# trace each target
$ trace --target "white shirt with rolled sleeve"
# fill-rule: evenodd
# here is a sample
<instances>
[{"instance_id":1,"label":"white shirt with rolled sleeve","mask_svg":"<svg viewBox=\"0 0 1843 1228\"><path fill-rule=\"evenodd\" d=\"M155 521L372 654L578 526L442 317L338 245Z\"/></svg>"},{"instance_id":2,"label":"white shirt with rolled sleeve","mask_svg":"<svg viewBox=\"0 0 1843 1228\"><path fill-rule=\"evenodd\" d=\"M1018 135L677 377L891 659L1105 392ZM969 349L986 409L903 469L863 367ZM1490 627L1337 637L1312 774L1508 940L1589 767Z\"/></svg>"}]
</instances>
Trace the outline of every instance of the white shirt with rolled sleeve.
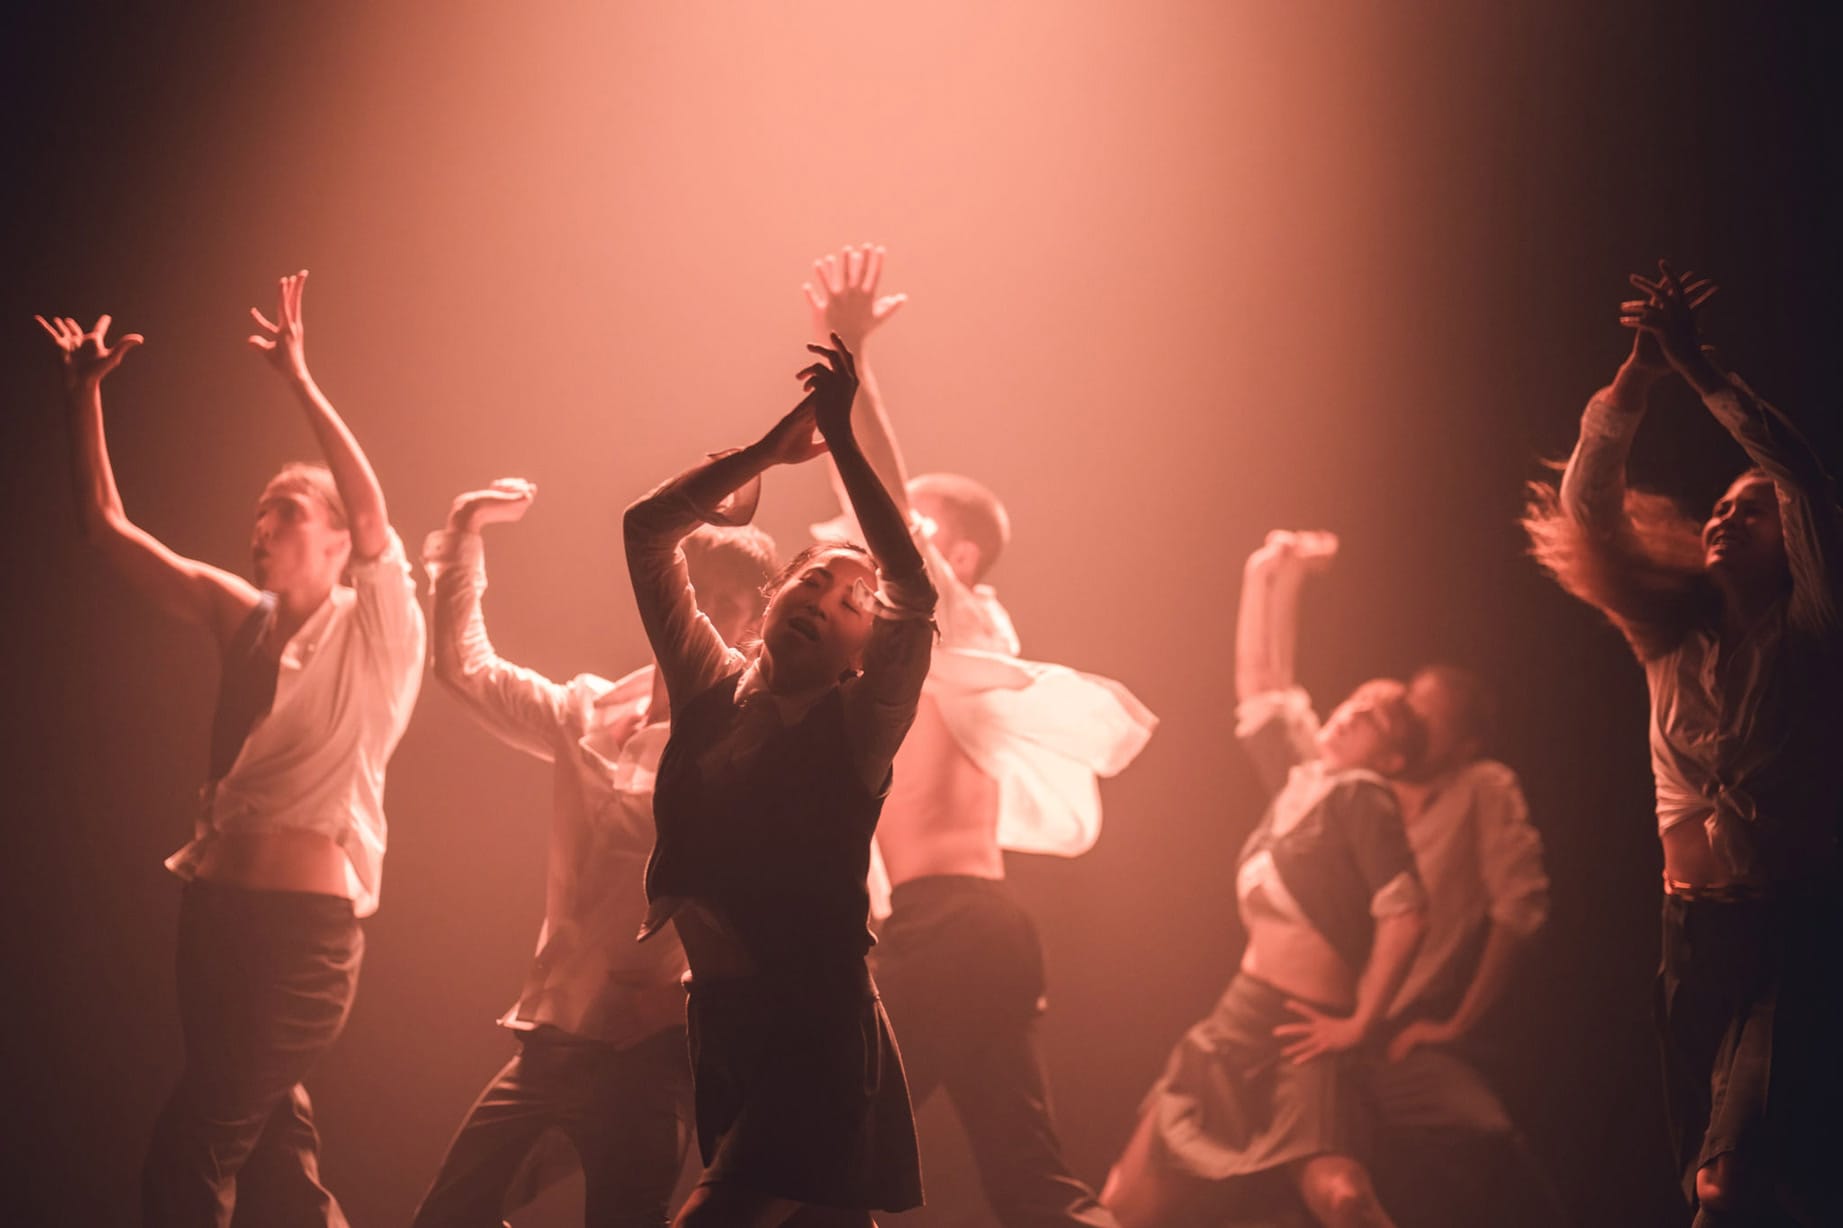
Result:
<instances>
[{"instance_id":1,"label":"white shirt with rolled sleeve","mask_svg":"<svg viewBox=\"0 0 1843 1228\"><path fill-rule=\"evenodd\" d=\"M650 665L613 681L586 672L561 683L499 657L488 635L480 605L487 583L480 535L441 530L428 536L422 552L433 592L437 675L484 727L503 742L554 766L543 929L519 998L498 1022L517 1031L547 1026L624 1049L683 1022L685 957L673 931L643 945L632 941L647 911L643 871L654 840L652 801L658 762L670 732L666 720L650 720L655 670Z\"/></svg>"},{"instance_id":2,"label":"white shirt with rolled sleeve","mask_svg":"<svg viewBox=\"0 0 1843 1228\"><path fill-rule=\"evenodd\" d=\"M419 689L426 647L425 625L402 541L391 529L385 549L374 559L354 562L348 569L349 586L339 585L291 637L280 655L275 694L269 712L254 724L226 775L204 787L194 839L165 862L181 878L192 878L217 833L303 829L329 837L346 853L348 885L356 916L371 916L378 904L387 831L383 802L386 766L409 721Z\"/></svg>"}]
</instances>

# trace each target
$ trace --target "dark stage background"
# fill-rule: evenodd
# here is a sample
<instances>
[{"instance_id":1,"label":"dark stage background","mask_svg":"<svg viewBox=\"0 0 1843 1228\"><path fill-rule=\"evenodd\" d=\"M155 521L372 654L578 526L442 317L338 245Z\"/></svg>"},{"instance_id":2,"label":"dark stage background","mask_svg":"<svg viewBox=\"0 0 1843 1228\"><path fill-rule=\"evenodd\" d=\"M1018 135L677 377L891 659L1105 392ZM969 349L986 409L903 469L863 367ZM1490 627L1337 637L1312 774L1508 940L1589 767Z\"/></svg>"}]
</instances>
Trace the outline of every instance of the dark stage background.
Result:
<instances>
[{"instance_id":1,"label":"dark stage background","mask_svg":"<svg viewBox=\"0 0 1843 1228\"><path fill-rule=\"evenodd\" d=\"M1308 598L1301 669L1324 702L1364 677L1444 657L1484 667L1508 699L1503 756L1523 773L1555 878L1555 918L1500 1024L1502 1083L1584 1225L1674 1223L1648 1022L1657 887L1640 675L1613 634L1534 572L1514 526L1522 483L1570 443L1579 408L1621 359L1623 274L1666 254L1725 282L1707 325L1728 359L1834 448L1838 435L1837 29L1798 6L1564 3L739 3L37 6L5 19L6 271L0 289L5 431L6 940L8 1224L131 1223L142 1143L180 1060L170 963L178 889L159 861L186 837L215 681L211 646L150 612L82 546L72 509L53 351L31 314L113 315L149 340L106 384L112 447L130 514L183 552L243 568L250 508L265 476L312 445L280 383L243 346L249 304L271 305L275 276L305 265L311 363L370 451L412 552L457 491L510 472L542 485L533 515L491 537L490 623L505 654L553 673L629 670L644 654L614 538L622 505L703 450L746 441L791 402L806 318L798 288L815 254L870 238L890 245L886 287L912 296L873 352L915 468L965 469L1010 500L1017 542L995 575L1033 655L1122 678L1164 719L1148 751L1106 790L1107 832L1086 859L1011 864L1045 935L1053 984L1046 1040L1071 1159L1098 1182L1172 1040L1215 999L1239 953L1229 873L1260 800L1230 741L1232 622L1242 556L1274 525L1336 529L1346 554ZM390 772L391 857L350 1030L314 1079L328 1178L359 1225L404 1223L464 1108L509 1048L491 1021L514 993L540 919L546 774L477 731L432 681ZM1648 421L1637 466L1702 505L1738 466L1738 454L1684 395ZM925 1113L933 1206L902 1223L986 1223L948 1112ZM818 468L773 480L764 524L791 544L828 501ZM524 1222L572 1223L568 1191Z\"/></svg>"}]
</instances>

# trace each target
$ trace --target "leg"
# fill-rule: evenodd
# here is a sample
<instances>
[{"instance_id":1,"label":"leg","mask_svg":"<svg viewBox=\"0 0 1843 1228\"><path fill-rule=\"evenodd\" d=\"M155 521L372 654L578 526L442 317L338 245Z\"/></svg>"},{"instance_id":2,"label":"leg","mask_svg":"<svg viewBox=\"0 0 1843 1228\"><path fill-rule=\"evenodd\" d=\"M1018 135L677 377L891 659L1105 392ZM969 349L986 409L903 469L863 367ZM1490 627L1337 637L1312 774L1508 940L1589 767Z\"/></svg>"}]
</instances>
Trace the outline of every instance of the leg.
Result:
<instances>
[{"instance_id":1,"label":"leg","mask_svg":"<svg viewBox=\"0 0 1843 1228\"><path fill-rule=\"evenodd\" d=\"M511 1191L534 1148L558 1119L543 1057L526 1044L481 1092L448 1148L436 1176L413 1219L414 1228L500 1228L511 1197Z\"/></svg>"},{"instance_id":2,"label":"leg","mask_svg":"<svg viewBox=\"0 0 1843 1228\"><path fill-rule=\"evenodd\" d=\"M1293 1170L1297 1187L1310 1212L1326 1228L1394 1228L1394 1222L1383 1209L1376 1196L1367 1170L1353 1158L1340 1155L1319 1155L1303 1162Z\"/></svg>"},{"instance_id":3,"label":"leg","mask_svg":"<svg viewBox=\"0 0 1843 1228\"><path fill-rule=\"evenodd\" d=\"M988 1200L1005 1228L1033 1228L1050 1225L1083 1225L1110 1228L1116 1221L1087 1186L1069 1171L1054 1124L1036 1036L1036 1022L1034 1018L996 1030L965 1051L948 1053L945 1085L968 1136Z\"/></svg>"},{"instance_id":4,"label":"leg","mask_svg":"<svg viewBox=\"0 0 1843 1228\"><path fill-rule=\"evenodd\" d=\"M1202 1192L1203 1182L1176 1172L1160 1159L1154 1117L1143 1113L1121 1156L1109 1173L1100 1198L1123 1228L1154 1228L1169 1222Z\"/></svg>"},{"instance_id":5,"label":"leg","mask_svg":"<svg viewBox=\"0 0 1843 1228\"><path fill-rule=\"evenodd\" d=\"M674 1028L624 1051L601 1046L577 1046L577 1077L570 1079L563 1127L580 1158L586 1182L585 1228L663 1228L668 1220L668 1206L691 1141L691 1084L684 1030Z\"/></svg>"},{"instance_id":6,"label":"leg","mask_svg":"<svg viewBox=\"0 0 1843 1228\"><path fill-rule=\"evenodd\" d=\"M304 1087L298 1084L279 1103L238 1177L240 1211L233 1219L233 1226L249 1223L284 1228L324 1226L345 1228L346 1220L336 1200L320 1181L317 1159L318 1136L313 1121L312 1103Z\"/></svg>"},{"instance_id":7,"label":"leg","mask_svg":"<svg viewBox=\"0 0 1843 1228\"><path fill-rule=\"evenodd\" d=\"M149 1225L228 1225L235 1205L237 1175L265 1135L278 1108L293 1118L295 1089L314 1061L340 1034L354 994L363 950L362 934L345 901L224 888L194 883L182 903L177 970L186 1052L186 1067L156 1126L143 1175L143 1219ZM281 1187L288 1204L261 1209L266 1221L341 1225L337 1205L315 1181L296 1180ZM312 1129L303 1134L286 1120L274 1135L278 1145L293 1145L304 1174L314 1161Z\"/></svg>"},{"instance_id":8,"label":"leg","mask_svg":"<svg viewBox=\"0 0 1843 1228\"><path fill-rule=\"evenodd\" d=\"M1042 957L1035 929L1003 884L973 880L922 880L899 889L889 927L888 953L879 964L879 985L910 1075L911 1099L918 1100L939 1078L966 1131L988 1201L1005 1228L1076 1224L1110 1228L1115 1220L1087 1186L1070 1174L1055 1130L1036 1035L1044 988ZM917 901L916 885L925 889L916 908L908 912L908 902Z\"/></svg>"},{"instance_id":9,"label":"leg","mask_svg":"<svg viewBox=\"0 0 1843 1228\"><path fill-rule=\"evenodd\" d=\"M1557 1190L1515 1126L1495 1093L1471 1064L1450 1051L1421 1047L1395 1063L1379 1058L1365 1060L1361 1073L1382 1127L1377 1178L1388 1204L1410 1222L1528 1224L1551 1228L1571 1222Z\"/></svg>"}]
</instances>

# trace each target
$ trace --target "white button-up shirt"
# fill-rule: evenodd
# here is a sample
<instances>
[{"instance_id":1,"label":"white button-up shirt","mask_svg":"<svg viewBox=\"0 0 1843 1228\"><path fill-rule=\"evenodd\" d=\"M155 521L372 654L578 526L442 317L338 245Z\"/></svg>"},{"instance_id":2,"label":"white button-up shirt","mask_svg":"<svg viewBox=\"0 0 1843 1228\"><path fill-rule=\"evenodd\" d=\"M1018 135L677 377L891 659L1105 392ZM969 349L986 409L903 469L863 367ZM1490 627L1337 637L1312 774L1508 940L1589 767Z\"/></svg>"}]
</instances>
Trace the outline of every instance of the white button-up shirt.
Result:
<instances>
[{"instance_id":1,"label":"white button-up shirt","mask_svg":"<svg viewBox=\"0 0 1843 1228\"><path fill-rule=\"evenodd\" d=\"M402 543L393 529L379 557L349 567L350 586L338 585L282 648L272 708L253 725L232 765L222 778L205 786L195 838L165 862L175 874L191 879L217 833L305 829L333 839L347 855L348 885L356 916L369 916L377 909L387 834L383 800L386 765L408 723L419 690L425 650L425 625Z\"/></svg>"},{"instance_id":2,"label":"white button-up shirt","mask_svg":"<svg viewBox=\"0 0 1843 1228\"><path fill-rule=\"evenodd\" d=\"M503 742L554 765L544 924L520 997L499 1022L517 1030L543 1025L624 1048L683 1022L685 958L674 931L641 945L632 940L645 915L644 869L654 838L652 800L657 764L670 732L666 721L649 719L655 669L651 665L615 681L583 673L562 684L499 657L489 639L480 606L487 583L480 535L438 531L428 536L423 553L434 597L434 649L437 676L479 722Z\"/></svg>"}]
</instances>

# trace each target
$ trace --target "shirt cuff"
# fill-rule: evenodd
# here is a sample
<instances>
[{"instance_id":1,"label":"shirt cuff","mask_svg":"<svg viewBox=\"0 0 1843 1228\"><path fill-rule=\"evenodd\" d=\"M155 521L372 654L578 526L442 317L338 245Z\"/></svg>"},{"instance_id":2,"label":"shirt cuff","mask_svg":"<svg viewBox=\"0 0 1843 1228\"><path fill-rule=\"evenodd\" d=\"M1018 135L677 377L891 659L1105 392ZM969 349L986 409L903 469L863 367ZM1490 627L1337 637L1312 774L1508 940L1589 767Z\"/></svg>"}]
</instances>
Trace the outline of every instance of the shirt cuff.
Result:
<instances>
[{"instance_id":1,"label":"shirt cuff","mask_svg":"<svg viewBox=\"0 0 1843 1228\"><path fill-rule=\"evenodd\" d=\"M1292 687L1260 693L1240 701L1235 708L1235 737L1245 738L1277 719L1282 719L1289 727L1297 725L1309 718L1312 711L1310 695L1301 687Z\"/></svg>"},{"instance_id":2,"label":"shirt cuff","mask_svg":"<svg viewBox=\"0 0 1843 1228\"><path fill-rule=\"evenodd\" d=\"M1410 871L1403 871L1388 882L1371 897L1370 910L1371 916L1380 919L1422 909L1427 904L1424 890L1418 878Z\"/></svg>"},{"instance_id":3,"label":"shirt cuff","mask_svg":"<svg viewBox=\"0 0 1843 1228\"><path fill-rule=\"evenodd\" d=\"M422 561L429 578L432 590L442 573L449 568L479 568L483 560L483 539L479 533L445 529L431 531L424 539L421 552Z\"/></svg>"}]
</instances>

